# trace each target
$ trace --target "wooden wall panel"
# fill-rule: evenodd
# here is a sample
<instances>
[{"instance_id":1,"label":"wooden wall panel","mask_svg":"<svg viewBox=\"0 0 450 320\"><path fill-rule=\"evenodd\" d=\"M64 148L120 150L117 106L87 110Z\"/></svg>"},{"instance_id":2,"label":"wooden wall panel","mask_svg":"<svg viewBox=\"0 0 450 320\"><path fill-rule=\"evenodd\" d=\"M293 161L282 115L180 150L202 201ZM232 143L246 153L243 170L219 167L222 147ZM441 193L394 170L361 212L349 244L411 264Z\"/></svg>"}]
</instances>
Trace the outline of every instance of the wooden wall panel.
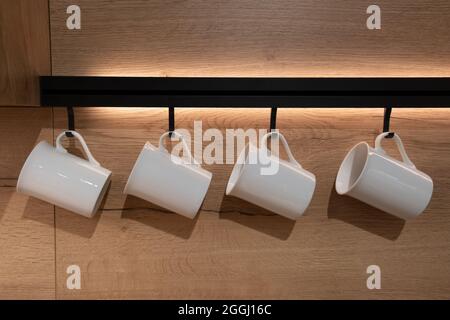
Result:
<instances>
[{"instance_id":1,"label":"wooden wall panel","mask_svg":"<svg viewBox=\"0 0 450 320\"><path fill-rule=\"evenodd\" d=\"M87 219L15 192L16 179L23 162L35 143L44 138L51 141L66 124L65 109L55 109L55 122L52 109L4 108L0 111L0 242L3 247L0 262L0 298L298 298L389 298L450 298L450 272L449 159L450 110L394 109L392 127L403 139L411 159L434 179L435 189L429 208L417 219L406 223L354 200L336 195L333 185L338 167L348 149L361 140L372 142L382 125L382 110L352 109L325 109L279 110L278 123L300 162L317 175L317 191L305 216L295 223L237 199L223 196L232 165L205 165L215 176L198 218L191 221L136 198L123 196L122 190L139 151L146 140L156 143L167 124L167 109L76 109L76 125L101 163L113 171L113 181L99 214L93 219ZM201 1L77 0L82 9L82 30L68 31L65 26L67 0L50 0L53 72L58 75L238 76L449 76L449 50L450 4L446 1L421 0L378 1L383 11L383 30L369 32L365 27L367 3L360 1L254 1ZM37 105L37 75L50 73L47 0L0 2L0 105ZM193 121L202 119L204 128L267 128L270 110L194 109L176 110L176 127L192 129ZM370 291L366 288L366 267L376 263L382 268L382 290ZM66 289L66 269L69 264L79 264L82 272L82 290ZM79 153L78 145L68 142L71 149Z\"/></svg>"},{"instance_id":2,"label":"wooden wall panel","mask_svg":"<svg viewBox=\"0 0 450 320\"><path fill-rule=\"evenodd\" d=\"M294 154L304 167L317 175L317 187L315 196L305 216L295 223L232 197L224 197L224 191L232 166L215 164L203 166L214 173L211 187L197 219L191 221L136 198L123 196L122 191L131 168L145 140L157 144L159 135L167 129L167 109L136 109L95 108L76 110L77 127L86 139L95 157L106 167L113 171L112 185L100 213L90 220L56 208L56 244L57 298L200 298L246 298L287 299L310 298L318 299L351 298L357 299L450 298L449 202L450 179L448 175L449 157L450 111L445 109L394 109L391 127L402 136L407 151L417 167L431 175L436 185L431 205L421 217L406 223L350 198L338 196L334 190L334 181L339 165L349 148L363 139L372 144L382 125L382 109L279 109L278 125L288 140ZM193 120L203 120L203 128L266 128L270 112L263 109L176 109L176 127L192 130ZM382 290L369 291L366 287L366 267L373 263L382 268ZM65 269L70 264L79 264L82 272L82 290L67 290ZM65 110L55 109L55 128L64 128L66 124ZM386 150L393 151L393 143L386 140ZM79 153L79 146L72 145L73 150Z\"/></svg>"},{"instance_id":3,"label":"wooden wall panel","mask_svg":"<svg viewBox=\"0 0 450 320\"><path fill-rule=\"evenodd\" d=\"M50 0L51 16L53 71L54 75L131 75L168 76L448 76L450 68L450 3L446 0L381 0L376 2L382 9L382 30L373 31L366 29L366 10L371 2L356 0L281 0L271 1L249 0L212 1L192 0L185 1L169 0L79 0L75 2L82 9L81 30L67 30L66 25L66 7L74 3L70 0Z\"/></svg>"},{"instance_id":4,"label":"wooden wall panel","mask_svg":"<svg viewBox=\"0 0 450 320\"><path fill-rule=\"evenodd\" d=\"M17 193L15 188L20 170L27 156L37 142L43 139L50 141L53 139L52 119L51 109L10 107L12 108L0 108L0 244L1 248L0 261L0 299L55 299L55 270L54 207L47 203Z\"/></svg>"},{"instance_id":5,"label":"wooden wall panel","mask_svg":"<svg viewBox=\"0 0 450 320\"><path fill-rule=\"evenodd\" d=\"M39 105L39 88L38 75L50 75L50 46L48 4L48 0L2 0L0 3L0 105Z\"/></svg>"},{"instance_id":6,"label":"wooden wall panel","mask_svg":"<svg viewBox=\"0 0 450 320\"><path fill-rule=\"evenodd\" d=\"M23 108L16 106L7 108L0 108L0 179L6 179L15 180L19 177L20 170L27 157L44 130L49 131L49 137L52 138L52 132L53 128L52 119L52 108L32 108L34 107Z\"/></svg>"},{"instance_id":7,"label":"wooden wall panel","mask_svg":"<svg viewBox=\"0 0 450 320\"><path fill-rule=\"evenodd\" d=\"M54 217L54 207L37 199L33 199L15 192L15 183L8 181L12 186L5 186L4 181L0 180L3 185L0 189L0 242L2 246L0 264L0 299L55 299L55 266Z\"/></svg>"}]
</instances>

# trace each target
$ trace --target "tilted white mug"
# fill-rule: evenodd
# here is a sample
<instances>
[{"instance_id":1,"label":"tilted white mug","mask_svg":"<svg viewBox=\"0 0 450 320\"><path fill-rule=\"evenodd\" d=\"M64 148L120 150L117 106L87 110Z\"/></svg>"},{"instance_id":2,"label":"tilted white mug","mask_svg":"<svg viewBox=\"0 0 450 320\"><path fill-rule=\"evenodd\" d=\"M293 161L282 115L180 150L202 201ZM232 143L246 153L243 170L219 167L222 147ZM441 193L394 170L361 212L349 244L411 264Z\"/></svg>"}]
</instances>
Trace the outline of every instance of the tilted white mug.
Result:
<instances>
[{"instance_id":1,"label":"tilted white mug","mask_svg":"<svg viewBox=\"0 0 450 320\"><path fill-rule=\"evenodd\" d=\"M164 140L169 134L169 132L164 133L159 140L159 148L155 147L149 141L145 144L137 160L125 186L124 193L138 197L191 219L195 217L199 210L205 197L212 178L212 173L202 168L195 160L190 153L190 149L182 135L174 131L173 135L179 137L183 144L184 150L188 155L192 162L186 161L179 157L170 154L164 146Z\"/></svg>"},{"instance_id":2,"label":"tilted white mug","mask_svg":"<svg viewBox=\"0 0 450 320\"><path fill-rule=\"evenodd\" d=\"M111 171L104 168L97 162L90 152L86 143L81 135L75 131L63 131L56 139L56 147L54 147L44 140L36 145L28 157L20 173L17 185L17 191L37 198L71 211L87 217L92 217L96 212L104 196L110 181ZM61 140L65 135L66 132L71 132L74 137L78 139L88 159L86 160L71 154L61 145Z\"/></svg>"},{"instance_id":3,"label":"tilted white mug","mask_svg":"<svg viewBox=\"0 0 450 320\"><path fill-rule=\"evenodd\" d=\"M278 132L270 132L262 138L260 150L255 146L248 144L240 154L229 179L225 194L235 196L290 219L295 220L301 216L309 205L315 189L316 181L314 174L302 168L300 164L294 159L287 142L283 135ZM267 140L270 135L280 139L288 155L289 161L282 160L278 156L274 156L267 148ZM279 168L271 174L262 174L267 167ZM263 162L260 156L265 154L267 159ZM251 160L256 158L256 162Z\"/></svg>"},{"instance_id":4,"label":"tilted white mug","mask_svg":"<svg viewBox=\"0 0 450 320\"><path fill-rule=\"evenodd\" d=\"M338 194L351 196L372 206L403 219L410 219L416 217L425 210L431 198L433 190L433 181L428 175L418 170L408 157L401 140L397 133L393 137L401 154L403 162L397 160L387 155L381 146L381 141L390 133L386 132L376 137L375 148L371 148L366 142L362 142L353 147L346 156L340 167L336 181L336 190Z\"/></svg>"}]
</instances>

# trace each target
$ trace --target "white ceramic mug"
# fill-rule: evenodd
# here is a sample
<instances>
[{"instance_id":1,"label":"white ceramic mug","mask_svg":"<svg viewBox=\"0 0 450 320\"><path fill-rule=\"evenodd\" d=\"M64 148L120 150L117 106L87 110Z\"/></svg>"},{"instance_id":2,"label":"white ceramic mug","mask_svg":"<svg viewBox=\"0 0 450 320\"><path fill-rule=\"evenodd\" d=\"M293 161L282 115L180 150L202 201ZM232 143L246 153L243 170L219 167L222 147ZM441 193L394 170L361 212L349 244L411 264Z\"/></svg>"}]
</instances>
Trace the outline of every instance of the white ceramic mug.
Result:
<instances>
[{"instance_id":1,"label":"white ceramic mug","mask_svg":"<svg viewBox=\"0 0 450 320\"><path fill-rule=\"evenodd\" d=\"M138 197L191 219L195 217L199 210L205 197L212 178L212 173L202 168L195 160L190 153L190 149L182 135L174 131L173 135L177 136L183 142L184 150L188 155L191 161L186 161L179 157L170 154L164 146L164 139L169 135L169 131L160 136L158 148L147 142L138 157L126 184L124 193Z\"/></svg>"},{"instance_id":2,"label":"white ceramic mug","mask_svg":"<svg viewBox=\"0 0 450 320\"><path fill-rule=\"evenodd\" d=\"M54 147L44 140L36 145L28 157L20 173L17 185L17 191L37 198L87 217L92 217L96 212L101 202L109 184L111 175L111 171L104 168L97 162L90 152L86 143L81 135L75 131L64 131L56 138L56 147ZM80 142L88 160L83 159L69 153L61 144L61 140L65 135L66 132L71 132Z\"/></svg>"},{"instance_id":3,"label":"white ceramic mug","mask_svg":"<svg viewBox=\"0 0 450 320\"><path fill-rule=\"evenodd\" d=\"M375 141L375 148L371 148L366 142L361 142L351 149L340 166L336 181L336 190L338 194L351 196L372 206L403 219L410 219L416 217L425 210L431 198L433 190L433 181L428 175L418 170L408 157L401 140L397 133L393 137L401 154L403 161L399 161L387 155L381 146L381 141L390 133L386 132L379 135Z\"/></svg>"},{"instance_id":4,"label":"white ceramic mug","mask_svg":"<svg viewBox=\"0 0 450 320\"><path fill-rule=\"evenodd\" d=\"M301 216L309 205L315 189L316 180L314 175L308 171L302 168L300 164L294 159L286 140L282 134L278 132L270 132L263 137L261 141L261 148L248 144L240 154L229 179L225 194L235 196L290 219L295 220ZM274 155L267 149L267 141L268 137L276 138L280 139L288 155L289 161L285 161ZM274 174L262 174L267 167L278 168ZM261 161L261 155L266 155L267 160Z\"/></svg>"}]
</instances>

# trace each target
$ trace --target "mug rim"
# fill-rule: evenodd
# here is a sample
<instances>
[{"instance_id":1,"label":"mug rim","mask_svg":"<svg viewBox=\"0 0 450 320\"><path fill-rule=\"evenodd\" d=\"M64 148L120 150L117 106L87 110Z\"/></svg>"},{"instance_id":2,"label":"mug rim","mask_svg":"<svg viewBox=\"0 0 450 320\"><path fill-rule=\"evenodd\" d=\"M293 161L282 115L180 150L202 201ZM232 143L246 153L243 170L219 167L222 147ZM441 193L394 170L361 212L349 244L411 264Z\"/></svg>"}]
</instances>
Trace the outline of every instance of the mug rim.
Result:
<instances>
[{"instance_id":1,"label":"mug rim","mask_svg":"<svg viewBox=\"0 0 450 320\"><path fill-rule=\"evenodd\" d=\"M97 199L93 207L92 211L89 216L89 217L93 217L97 212L106 194L111 181L112 172L108 170L109 171L107 176L100 191L97 195Z\"/></svg>"},{"instance_id":2,"label":"mug rim","mask_svg":"<svg viewBox=\"0 0 450 320\"><path fill-rule=\"evenodd\" d=\"M43 140L36 144L33 149L27 157L22 167L17 181L16 188L17 192L21 192L21 188L23 183L23 175L25 174L24 169L29 166L28 165L34 155L42 146L47 145L51 147L55 147L49 143L45 140Z\"/></svg>"},{"instance_id":3,"label":"mug rim","mask_svg":"<svg viewBox=\"0 0 450 320\"><path fill-rule=\"evenodd\" d=\"M335 187L336 191L339 195L343 195L347 194L353 190L359 182L363 176L367 169L368 164L369 154L371 148L367 142L363 141L358 143L349 150L341 164L339 168L338 173L336 178ZM344 169L344 166L348 160L350 156L354 153L355 149L356 149L362 146L366 146L365 151L366 153L363 167L359 173L358 178L348 187L347 187L345 191L338 187L338 182L342 177Z\"/></svg>"},{"instance_id":4,"label":"mug rim","mask_svg":"<svg viewBox=\"0 0 450 320\"><path fill-rule=\"evenodd\" d=\"M228 181L225 194L229 196L235 187L236 187L237 183L242 175L245 168L245 162L247 161L250 148L250 143L247 143L243 150L241 152L238 157L228 180Z\"/></svg>"},{"instance_id":5,"label":"mug rim","mask_svg":"<svg viewBox=\"0 0 450 320\"><path fill-rule=\"evenodd\" d=\"M137 168L137 166L140 161L147 146L153 149L155 149L155 148L148 140L141 149L139 154L133 165L132 169L129 175L128 176L127 182L123 190L123 194L129 194L128 190L129 186Z\"/></svg>"}]
</instances>

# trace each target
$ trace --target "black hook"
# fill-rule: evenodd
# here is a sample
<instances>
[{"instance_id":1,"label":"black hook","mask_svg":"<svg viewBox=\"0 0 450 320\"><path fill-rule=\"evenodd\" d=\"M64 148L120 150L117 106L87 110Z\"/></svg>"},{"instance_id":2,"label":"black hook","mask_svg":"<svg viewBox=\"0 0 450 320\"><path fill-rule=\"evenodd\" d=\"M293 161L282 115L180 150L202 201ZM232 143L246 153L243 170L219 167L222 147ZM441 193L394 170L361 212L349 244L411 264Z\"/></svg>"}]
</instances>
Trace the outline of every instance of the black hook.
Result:
<instances>
[{"instance_id":1,"label":"black hook","mask_svg":"<svg viewBox=\"0 0 450 320\"><path fill-rule=\"evenodd\" d=\"M388 107L384 109L384 117L383 128L383 132L389 132L389 134L384 137L387 138L389 138L387 139L393 138L395 134L394 132L390 132L389 127L390 129L390 120L392 109L391 107Z\"/></svg>"},{"instance_id":2,"label":"black hook","mask_svg":"<svg viewBox=\"0 0 450 320\"><path fill-rule=\"evenodd\" d=\"M271 109L270 126L270 132L275 131L276 129L276 121L277 113L277 109L276 107L272 107Z\"/></svg>"},{"instance_id":3,"label":"black hook","mask_svg":"<svg viewBox=\"0 0 450 320\"><path fill-rule=\"evenodd\" d=\"M67 107L68 125L68 130L75 131L75 125L74 112L73 107ZM73 137L73 134L70 132L66 131L65 133L66 137Z\"/></svg>"},{"instance_id":4,"label":"black hook","mask_svg":"<svg viewBox=\"0 0 450 320\"><path fill-rule=\"evenodd\" d=\"M169 137L172 138L172 133L174 132L175 128L175 120L174 107L169 107Z\"/></svg>"}]
</instances>

